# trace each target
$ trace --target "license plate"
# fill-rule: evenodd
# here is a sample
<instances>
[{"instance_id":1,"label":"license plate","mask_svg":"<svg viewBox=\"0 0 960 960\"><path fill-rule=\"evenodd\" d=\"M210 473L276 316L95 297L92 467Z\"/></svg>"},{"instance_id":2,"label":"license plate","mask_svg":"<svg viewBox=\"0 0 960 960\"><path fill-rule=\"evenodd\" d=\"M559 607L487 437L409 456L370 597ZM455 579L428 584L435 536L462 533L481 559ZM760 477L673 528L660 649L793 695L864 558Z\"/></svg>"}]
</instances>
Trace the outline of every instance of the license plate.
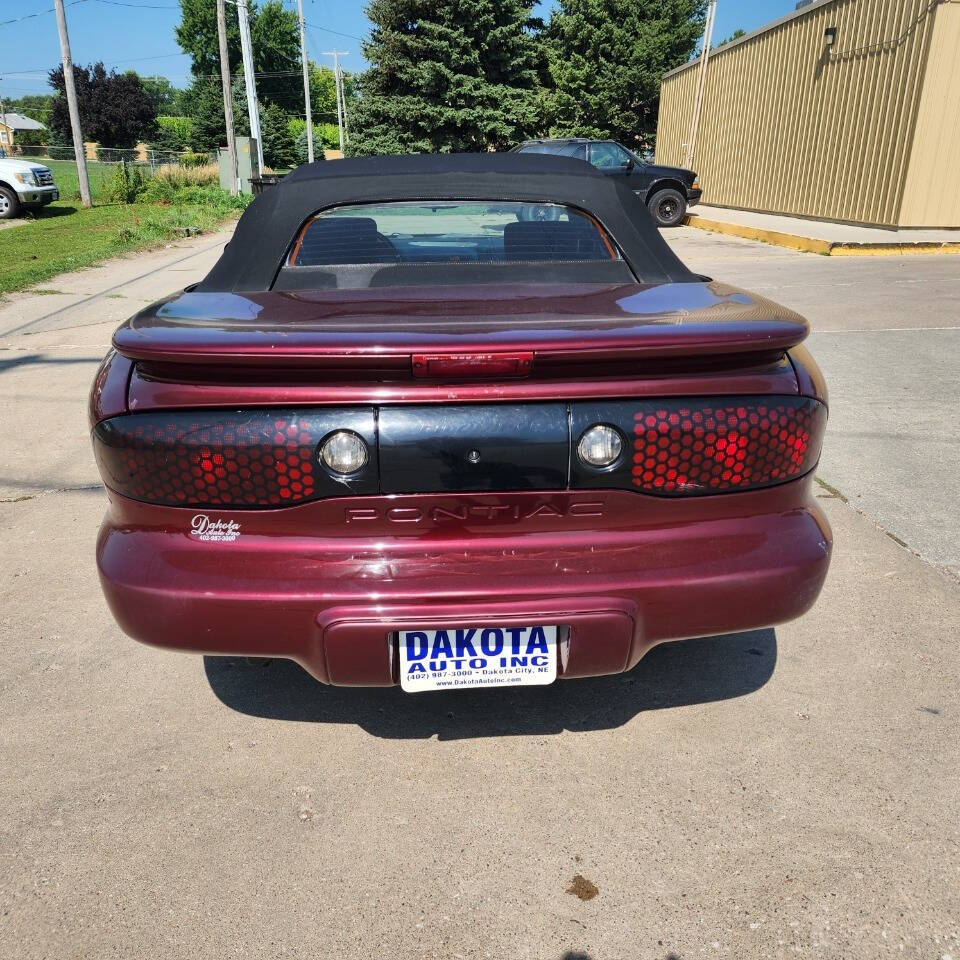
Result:
<instances>
[{"instance_id":1,"label":"license plate","mask_svg":"<svg viewBox=\"0 0 960 960\"><path fill-rule=\"evenodd\" d=\"M557 626L492 627L488 626L448 629L401 630L398 635L401 685L404 691L411 692L491 686L545 685L553 682L557 675Z\"/></svg>"}]
</instances>

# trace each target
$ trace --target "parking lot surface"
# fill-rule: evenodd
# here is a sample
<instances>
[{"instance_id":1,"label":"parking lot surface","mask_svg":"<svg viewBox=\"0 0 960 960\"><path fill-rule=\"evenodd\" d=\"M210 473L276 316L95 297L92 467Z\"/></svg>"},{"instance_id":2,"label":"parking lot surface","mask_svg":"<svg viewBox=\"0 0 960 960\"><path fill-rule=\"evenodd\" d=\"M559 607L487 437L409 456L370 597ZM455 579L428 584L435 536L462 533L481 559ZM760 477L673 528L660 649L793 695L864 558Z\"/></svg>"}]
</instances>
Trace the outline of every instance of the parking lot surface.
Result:
<instances>
[{"instance_id":1,"label":"parking lot surface","mask_svg":"<svg viewBox=\"0 0 960 960\"><path fill-rule=\"evenodd\" d=\"M104 499L89 447L84 406L89 383L117 322L144 303L201 277L226 238L208 237L48 283L57 293L0 302L0 592L0 629L6 661L0 676L0 957L187 957L500 958L540 960L725 957L960 958L960 697L957 479L960 449L955 400L960 379L960 259L948 257L834 259L796 253L684 228L668 236L691 268L768 295L807 315L814 327L811 345L829 380L832 409L819 495L835 531L835 558L823 596L807 617L773 630L661 646L628 675L512 690L404 695L398 690L326 689L294 666L174 655L140 646L120 635L100 596L92 553Z\"/></svg>"}]
</instances>

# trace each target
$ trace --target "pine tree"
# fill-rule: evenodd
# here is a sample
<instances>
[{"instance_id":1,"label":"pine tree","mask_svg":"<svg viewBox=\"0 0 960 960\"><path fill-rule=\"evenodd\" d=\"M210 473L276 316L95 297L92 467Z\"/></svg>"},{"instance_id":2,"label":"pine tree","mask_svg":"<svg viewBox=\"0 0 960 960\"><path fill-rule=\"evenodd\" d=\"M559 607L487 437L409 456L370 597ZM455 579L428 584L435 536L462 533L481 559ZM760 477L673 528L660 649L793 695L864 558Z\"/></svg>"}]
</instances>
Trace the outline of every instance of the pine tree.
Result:
<instances>
[{"instance_id":1,"label":"pine tree","mask_svg":"<svg viewBox=\"0 0 960 960\"><path fill-rule=\"evenodd\" d=\"M696 47L703 28L705 0L561 0L548 23L546 39L551 75L555 89L548 99L552 135L617 139L632 148L652 146L656 126L660 83L664 73L688 60Z\"/></svg>"},{"instance_id":2,"label":"pine tree","mask_svg":"<svg viewBox=\"0 0 960 960\"><path fill-rule=\"evenodd\" d=\"M261 110L260 122L265 165L275 170L293 167L298 163L295 141L289 130L289 118L285 112L274 104L269 104Z\"/></svg>"},{"instance_id":3,"label":"pine tree","mask_svg":"<svg viewBox=\"0 0 960 960\"><path fill-rule=\"evenodd\" d=\"M531 19L532 3L525 0L371 0L366 12L374 27L363 50L371 67L360 79L361 98L350 112L350 153L355 154L475 151L509 147L537 129L540 110L540 80L544 62L542 48L534 32L539 22Z\"/></svg>"}]
</instances>

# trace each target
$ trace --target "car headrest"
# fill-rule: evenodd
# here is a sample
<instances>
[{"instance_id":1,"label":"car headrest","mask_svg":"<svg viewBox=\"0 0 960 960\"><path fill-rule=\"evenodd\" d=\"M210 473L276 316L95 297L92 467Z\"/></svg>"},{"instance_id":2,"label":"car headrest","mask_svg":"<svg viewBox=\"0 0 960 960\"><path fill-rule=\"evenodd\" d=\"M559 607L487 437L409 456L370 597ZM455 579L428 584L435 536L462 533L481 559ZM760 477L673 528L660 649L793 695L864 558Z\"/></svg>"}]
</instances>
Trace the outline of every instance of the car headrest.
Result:
<instances>
[{"instance_id":1,"label":"car headrest","mask_svg":"<svg viewBox=\"0 0 960 960\"><path fill-rule=\"evenodd\" d=\"M586 222L546 221L520 221L507 224L504 230L504 259L516 261L545 260L610 260L611 255L596 227Z\"/></svg>"},{"instance_id":2,"label":"car headrest","mask_svg":"<svg viewBox=\"0 0 960 960\"><path fill-rule=\"evenodd\" d=\"M390 242L377 231L376 220L366 217L319 217L305 229L296 258L297 265L304 266L395 262L397 258Z\"/></svg>"}]
</instances>

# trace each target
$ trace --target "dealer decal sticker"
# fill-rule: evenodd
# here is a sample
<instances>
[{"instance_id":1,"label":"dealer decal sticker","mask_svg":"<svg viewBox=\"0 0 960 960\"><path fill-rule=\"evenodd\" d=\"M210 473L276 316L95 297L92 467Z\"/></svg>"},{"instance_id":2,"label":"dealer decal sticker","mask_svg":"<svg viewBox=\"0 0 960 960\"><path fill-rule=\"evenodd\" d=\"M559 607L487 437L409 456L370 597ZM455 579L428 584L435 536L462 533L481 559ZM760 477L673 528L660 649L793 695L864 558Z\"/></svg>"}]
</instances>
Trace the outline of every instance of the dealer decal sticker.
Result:
<instances>
[{"instance_id":1,"label":"dealer decal sticker","mask_svg":"<svg viewBox=\"0 0 960 960\"><path fill-rule=\"evenodd\" d=\"M195 539L206 542L232 542L240 538L240 524L234 521L221 519L213 520L208 516L203 514L199 514L192 517L190 535Z\"/></svg>"},{"instance_id":2,"label":"dealer decal sticker","mask_svg":"<svg viewBox=\"0 0 960 960\"><path fill-rule=\"evenodd\" d=\"M399 631L401 686L408 692L481 686L538 685L554 682L557 674L557 628L553 626L525 626Z\"/></svg>"}]
</instances>

